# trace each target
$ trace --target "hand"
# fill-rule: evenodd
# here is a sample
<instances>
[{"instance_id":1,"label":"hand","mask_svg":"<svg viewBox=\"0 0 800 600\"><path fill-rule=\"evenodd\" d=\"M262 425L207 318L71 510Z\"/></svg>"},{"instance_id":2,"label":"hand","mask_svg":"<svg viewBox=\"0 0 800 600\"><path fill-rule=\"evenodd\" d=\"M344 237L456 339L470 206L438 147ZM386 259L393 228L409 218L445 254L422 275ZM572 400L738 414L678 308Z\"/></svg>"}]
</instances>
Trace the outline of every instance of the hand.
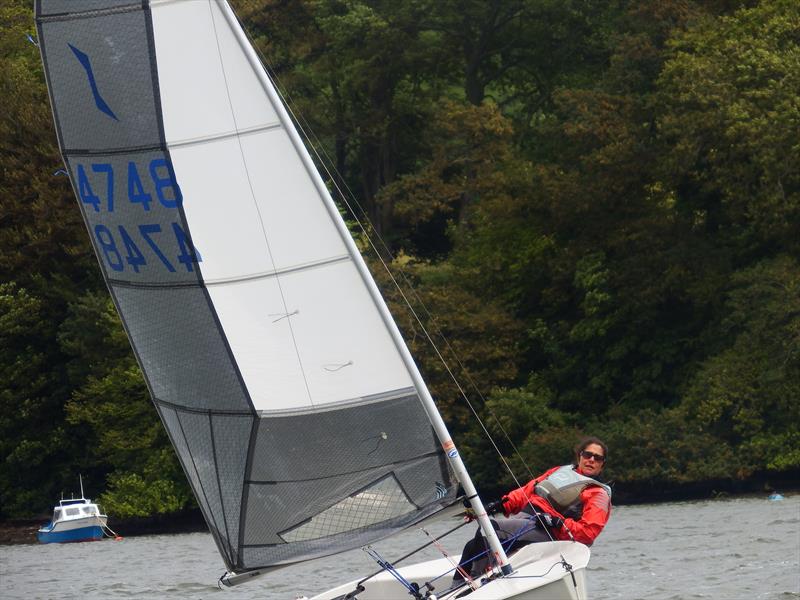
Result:
<instances>
[{"instance_id":1,"label":"hand","mask_svg":"<svg viewBox=\"0 0 800 600\"><path fill-rule=\"evenodd\" d=\"M493 515L499 513L504 513L505 509L503 504L503 500L494 500L484 504L484 508L488 516L489 515ZM463 514L465 521L470 522L476 520L477 516L471 506L467 506L468 502L465 499L464 503L467 507Z\"/></svg>"},{"instance_id":2,"label":"hand","mask_svg":"<svg viewBox=\"0 0 800 600\"><path fill-rule=\"evenodd\" d=\"M563 519L543 512L539 514L541 520L548 528L555 529L559 529L563 527L564 523Z\"/></svg>"},{"instance_id":3,"label":"hand","mask_svg":"<svg viewBox=\"0 0 800 600\"><path fill-rule=\"evenodd\" d=\"M488 515L491 515L499 513L505 513L505 509L504 504L502 499L498 500L494 500L487 503L484 506Z\"/></svg>"}]
</instances>

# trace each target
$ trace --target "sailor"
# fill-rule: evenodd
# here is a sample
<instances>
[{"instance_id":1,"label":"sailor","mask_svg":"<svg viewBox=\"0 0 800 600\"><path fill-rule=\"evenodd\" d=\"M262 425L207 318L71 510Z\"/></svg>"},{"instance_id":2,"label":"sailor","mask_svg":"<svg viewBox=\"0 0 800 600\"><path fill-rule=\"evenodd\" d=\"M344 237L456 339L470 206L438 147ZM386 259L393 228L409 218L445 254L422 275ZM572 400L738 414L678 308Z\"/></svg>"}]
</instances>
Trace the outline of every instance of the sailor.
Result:
<instances>
[{"instance_id":1,"label":"sailor","mask_svg":"<svg viewBox=\"0 0 800 600\"><path fill-rule=\"evenodd\" d=\"M572 540L591 545L601 532L608 521L611 510L611 488L597 479L605 466L608 452L606 444L597 438L591 437L582 440L575 448L576 463L551 468L521 487L511 491L499 500L487 503L485 507L489 514L503 513L505 519L492 520L501 541L514 540L503 544L509 552L529 543L557 540ZM462 569L473 576L480 575L489 563L486 559L470 560L487 548L480 531L467 543L462 554ZM462 578L458 570L455 576L456 583ZM467 510L467 519L474 516Z\"/></svg>"}]
</instances>

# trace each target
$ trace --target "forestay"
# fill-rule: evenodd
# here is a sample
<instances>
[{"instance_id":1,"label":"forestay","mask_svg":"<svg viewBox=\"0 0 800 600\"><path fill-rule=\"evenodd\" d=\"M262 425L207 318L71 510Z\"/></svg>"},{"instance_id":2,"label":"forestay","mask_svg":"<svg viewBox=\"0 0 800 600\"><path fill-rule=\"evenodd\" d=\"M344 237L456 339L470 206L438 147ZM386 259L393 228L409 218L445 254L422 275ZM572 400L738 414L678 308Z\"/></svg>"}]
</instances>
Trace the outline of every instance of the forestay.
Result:
<instances>
[{"instance_id":1,"label":"forestay","mask_svg":"<svg viewBox=\"0 0 800 600\"><path fill-rule=\"evenodd\" d=\"M155 403L228 569L239 572L294 562L359 546L415 523L453 501L456 486L407 369L363 277L340 217L312 172L273 89L259 77L228 6L217 0L37 0L36 11L40 45L61 150L99 262Z\"/></svg>"}]
</instances>

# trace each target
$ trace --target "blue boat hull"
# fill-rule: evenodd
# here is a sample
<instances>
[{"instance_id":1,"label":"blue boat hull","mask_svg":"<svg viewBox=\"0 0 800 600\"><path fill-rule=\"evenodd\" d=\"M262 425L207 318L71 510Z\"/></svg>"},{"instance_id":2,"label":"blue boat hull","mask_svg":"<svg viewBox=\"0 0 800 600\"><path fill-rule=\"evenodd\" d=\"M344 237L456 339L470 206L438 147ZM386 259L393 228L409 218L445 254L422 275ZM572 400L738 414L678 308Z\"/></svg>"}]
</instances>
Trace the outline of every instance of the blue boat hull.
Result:
<instances>
[{"instance_id":1,"label":"blue boat hull","mask_svg":"<svg viewBox=\"0 0 800 600\"><path fill-rule=\"evenodd\" d=\"M62 531L49 531L39 530L37 534L39 542L44 543L64 543L73 542L96 541L101 540L103 536L103 532L101 526L88 526Z\"/></svg>"}]
</instances>

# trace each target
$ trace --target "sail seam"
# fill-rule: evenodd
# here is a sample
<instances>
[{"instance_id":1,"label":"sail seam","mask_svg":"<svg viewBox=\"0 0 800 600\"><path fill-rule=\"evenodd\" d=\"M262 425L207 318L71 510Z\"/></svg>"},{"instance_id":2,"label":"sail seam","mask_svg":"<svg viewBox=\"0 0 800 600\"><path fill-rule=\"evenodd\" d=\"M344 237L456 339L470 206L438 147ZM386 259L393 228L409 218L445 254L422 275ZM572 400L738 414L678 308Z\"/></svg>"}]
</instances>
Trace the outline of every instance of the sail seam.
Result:
<instances>
[{"instance_id":1,"label":"sail seam","mask_svg":"<svg viewBox=\"0 0 800 600\"><path fill-rule=\"evenodd\" d=\"M191 407L160 399L153 396L153 401L159 405L164 407L183 412L199 414L207 414L229 416L237 416L253 418L253 414L252 411L222 410L217 409L199 408Z\"/></svg>"},{"instance_id":2,"label":"sail seam","mask_svg":"<svg viewBox=\"0 0 800 600\"><path fill-rule=\"evenodd\" d=\"M310 270L315 268L348 261L352 260L349 254L288 267L280 269L275 269L271 271L246 276L227 278L218 278L205 281L206 285L210 286L264 279L292 273Z\"/></svg>"},{"instance_id":3,"label":"sail seam","mask_svg":"<svg viewBox=\"0 0 800 600\"><path fill-rule=\"evenodd\" d=\"M170 148L191 146L196 145L201 145L205 143L251 135L266 131L282 129L282 124L279 122L254 126L249 128L212 135L166 142Z\"/></svg>"},{"instance_id":4,"label":"sail seam","mask_svg":"<svg viewBox=\"0 0 800 600\"><path fill-rule=\"evenodd\" d=\"M316 268L352 260L349 254L312 263L307 263L276 270L236 277L212 279L207 279L200 282L193 281L179 282L139 282L109 278L110 283L124 287L133 288L164 288L209 287L268 279L276 276L306 271Z\"/></svg>"},{"instance_id":5,"label":"sail seam","mask_svg":"<svg viewBox=\"0 0 800 600\"><path fill-rule=\"evenodd\" d=\"M73 156L77 157L84 156L99 156L140 153L166 151L167 147L166 142L161 142L158 144L152 144L124 147L115 147L106 149L96 150L81 148L64 149L63 154L66 156Z\"/></svg>"},{"instance_id":6,"label":"sail seam","mask_svg":"<svg viewBox=\"0 0 800 600\"><path fill-rule=\"evenodd\" d=\"M376 394L306 407L278 409L274 410L258 410L257 413L260 418L282 418L300 416L311 412L318 414L322 412L345 409L360 406L364 406L378 402L386 402L411 398L419 398L416 389L412 387L408 387Z\"/></svg>"},{"instance_id":7,"label":"sail seam","mask_svg":"<svg viewBox=\"0 0 800 600\"><path fill-rule=\"evenodd\" d=\"M205 287L201 281L196 281L174 282L169 283L163 282L137 282L126 280L108 278L108 282L118 287L132 289L146 289L150 288L167 289L182 289L195 287L201 289Z\"/></svg>"},{"instance_id":8,"label":"sail seam","mask_svg":"<svg viewBox=\"0 0 800 600\"><path fill-rule=\"evenodd\" d=\"M292 483L300 483L321 481L329 479L363 473L389 467L393 470L398 466L402 466L424 459L438 456L442 451L436 450L434 451L418 455L401 461L397 461L383 465L379 465L362 469L338 473L319 477L300 479L264 480L245 480L248 485L274 485Z\"/></svg>"},{"instance_id":9,"label":"sail seam","mask_svg":"<svg viewBox=\"0 0 800 600\"><path fill-rule=\"evenodd\" d=\"M416 395L416 388L409 387L380 394L342 401L314 407L309 407L307 411L313 409L315 413L327 410L337 410L370 404L377 402L386 402L408 398ZM154 402L165 407L186 412L230 416L253 417L253 413L249 411L225 410L192 407L158 398L151 394ZM306 409L284 409L271 411L258 410L255 415L260 419L267 418L281 418L294 417L305 413Z\"/></svg>"},{"instance_id":10,"label":"sail seam","mask_svg":"<svg viewBox=\"0 0 800 600\"><path fill-rule=\"evenodd\" d=\"M177 4L181 2L186 2L195 1L193 0L150 0L151 6L156 6L170 4Z\"/></svg>"},{"instance_id":11,"label":"sail seam","mask_svg":"<svg viewBox=\"0 0 800 600\"><path fill-rule=\"evenodd\" d=\"M236 564L235 558L232 554L231 539L226 512L225 503L222 493L222 487L219 474L219 466L217 456L217 451L214 430L213 417L210 412L208 415L209 431L214 462L214 468L217 484L217 489L222 515L222 520L225 527L226 548L229 553L228 562L232 565Z\"/></svg>"},{"instance_id":12,"label":"sail seam","mask_svg":"<svg viewBox=\"0 0 800 600\"><path fill-rule=\"evenodd\" d=\"M242 555L245 538L243 524L247 524L249 486L246 482L252 472L258 429L258 421L254 421L248 445L247 460L245 468L245 476L242 485L242 491L239 520L240 524L237 549ZM236 139L248 185L264 239L265 246L273 266L275 264L268 238L265 230L260 208L255 198L255 193L240 136L236 135ZM238 124L233 106L227 74L225 69L215 17L211 2L209 1L208 10L214 33L219 62L228 99L229 107L235 130L239 130ZM311 400L311 393L306 375L304 370L291 319L287 319L287 323L309 400ZM279 276L276 275L275 280L281 297L284 312L289 313L288 307ZM219 7L221 11L230 10L228 6L224 4ZM255 413L255 407L247 394L251 405Z\"/></svg>"},{"instance_id":13,"label":"sail seam","mask_svg":"<svg viewBox=\"0 0 800 600\"><path fill-rule=\"evenodd\" d=\"M131 12L143 11L143 2L140 0L124 6L99 9L92 9L83 11L55 13L38 16L36 20L43 23L50 22L57 22L62 21L84 19Z\"/></svg>"},{"instance_id":14,"label":"sail seam","mask_svg":"<svg viewBox=\"0 0 800 600\"><path fill-rule=\"evenodd\" d=\"M238 144L243 167L253 203L254 208L257 214L267 252L274 266L274 258L265 228L260 206L257 201L246 158L240 137L236 136ZM221 71L225 85L225 89L228 100L231 117L233 121L235 130L239 130L238 124L233 106L228 78L222 54L214 11L209 0L208 7L214 34ZM287 322L299 367L309 400L313 405L313 399L295 334L291 318ZM276 272L276 281L285 312L289 311L280 278ZM220 10L225 11L226 7L221 5Z\"/></svg>"},{"instance_id":15,"label":"sail seam","mask_svg":"<svg viewBox=\"0 0 800 600\"><path fill-rule=\"evenodd\" d=\"M214 529L218 532L220 532L211 504L209 501L201 475L196 463L194 455L187 436L180 415L176 413L177 421L194 470L196 479L203 495L210 519L206 519L209 525L213 524ZM222 549L220 544L217 542L218 548ZM215 536L214 535L215 541L219 534Z\"/></svg>"}]
</instances>

